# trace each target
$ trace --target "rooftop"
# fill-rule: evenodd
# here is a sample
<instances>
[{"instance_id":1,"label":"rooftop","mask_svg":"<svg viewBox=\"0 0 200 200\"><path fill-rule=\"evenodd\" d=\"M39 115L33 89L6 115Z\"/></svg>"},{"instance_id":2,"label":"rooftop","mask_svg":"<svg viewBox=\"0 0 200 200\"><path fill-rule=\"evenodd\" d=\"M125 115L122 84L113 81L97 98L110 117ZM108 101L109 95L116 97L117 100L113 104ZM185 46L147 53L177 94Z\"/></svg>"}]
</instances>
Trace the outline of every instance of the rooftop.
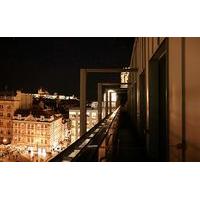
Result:
<instances>
[{"instance_id":1,"label":"rooftop","mask_svg":"<svg viewBox=\"0 0 200 200\"><path fill-rule=\"evenodd\" d=\"M14 118L18 117L19 115L21 116L21 120L29 120L46 121L52 121L57 119L61 117L61 115L60 114L56 114L53 110L47 109L35 108L31 108L33 109L17 109L14 114ZM43 117L43 119L40 118Z\"/></svg>"}]
</instances>

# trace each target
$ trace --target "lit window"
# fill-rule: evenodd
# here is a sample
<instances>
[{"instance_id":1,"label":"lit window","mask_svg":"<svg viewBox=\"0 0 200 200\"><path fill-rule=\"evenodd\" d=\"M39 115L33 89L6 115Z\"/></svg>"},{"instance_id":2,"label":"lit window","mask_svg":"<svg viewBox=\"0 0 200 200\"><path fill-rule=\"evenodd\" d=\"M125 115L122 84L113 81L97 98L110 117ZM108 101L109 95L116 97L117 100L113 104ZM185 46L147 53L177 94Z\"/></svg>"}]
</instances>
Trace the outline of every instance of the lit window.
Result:
<instances>
[{"instance_id":1,"label":"lit window","mask_svg":"<svg viewBox=\"0 0 200 200\"><path fill-rule=\"evenodd\" d=\"M69 112L69 115L76 115L76 112Z\"/></svg>"},{"instance_id":2,"label":"lit window","mask_svg":"<svg viewBox=\"0 0 200 200\"><path fill-rule=\"evenodd\" d=\"M96 117L97 115L97 113L96 112L92 112L92 117Z\"/></svg>"}]
</instances>

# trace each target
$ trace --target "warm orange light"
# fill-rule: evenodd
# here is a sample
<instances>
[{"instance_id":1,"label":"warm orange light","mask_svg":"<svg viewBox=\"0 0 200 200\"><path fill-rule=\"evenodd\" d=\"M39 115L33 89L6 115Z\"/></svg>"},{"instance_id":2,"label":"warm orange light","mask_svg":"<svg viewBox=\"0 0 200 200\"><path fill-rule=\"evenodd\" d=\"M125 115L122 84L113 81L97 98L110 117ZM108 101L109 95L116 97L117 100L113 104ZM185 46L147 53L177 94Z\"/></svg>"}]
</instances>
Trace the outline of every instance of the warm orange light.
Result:
<instances>
[{"instance_id":1,"label":"warm orange light","mask_svg":"<svg viewBox=\"0 0 200 200\"><path fill-rule=\"evenodd\" d=\"M5 137L3 140L4 145L5 144L7 143L7 139Z\"/></svg>"}]
</instances>

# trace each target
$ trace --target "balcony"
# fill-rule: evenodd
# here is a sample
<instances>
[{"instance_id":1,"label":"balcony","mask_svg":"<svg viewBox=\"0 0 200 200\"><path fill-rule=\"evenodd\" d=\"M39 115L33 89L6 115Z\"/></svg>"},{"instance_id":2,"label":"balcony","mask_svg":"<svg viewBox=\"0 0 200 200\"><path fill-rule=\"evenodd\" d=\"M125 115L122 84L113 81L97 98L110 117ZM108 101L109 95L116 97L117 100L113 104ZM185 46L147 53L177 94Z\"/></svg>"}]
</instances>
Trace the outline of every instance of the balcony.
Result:
<instances>
[{"instance_id":1,"label":"balcony","mask_svg":"<svg viewBox=\"0 0 200 200\"><path fill-rule=\"evenodd\" d=\"M108 161L112 158L113 150L113 145L115 142L115 137L119 119L120 107L119 108L115 110L116 111L106 117L87 132L75 142L65 149L60 153L54 157L49 160L49 162L63 162L72 161L70 162L77 161Z\"/></svg>"},{"instance_id":2,"label":"balcony","mask_svg":"<svg viewBox=\"0 0 200 200\"><path fill-rule=\"evenodd\" d=\"M147 156L146 145L143 141L139 136L136 129L132 125L129 115L126 109L120 106L111 114L106 117L81 137L75 142L65 149L60 153L47 161L52 162L90 162L113 161L117 162L122 161L151 161Z\"/></svg>"}]
</instances>

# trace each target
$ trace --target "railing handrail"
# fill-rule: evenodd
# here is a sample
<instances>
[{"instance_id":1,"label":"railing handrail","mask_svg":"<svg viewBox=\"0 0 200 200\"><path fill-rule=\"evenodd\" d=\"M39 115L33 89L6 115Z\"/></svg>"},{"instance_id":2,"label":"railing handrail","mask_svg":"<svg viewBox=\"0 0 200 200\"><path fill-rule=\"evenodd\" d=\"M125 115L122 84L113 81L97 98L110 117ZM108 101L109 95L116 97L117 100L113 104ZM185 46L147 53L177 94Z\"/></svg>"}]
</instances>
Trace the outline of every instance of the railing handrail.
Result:
<instances>
[{"instance_id":1,"label":"railing handrail","mask_svg":"<svg viewBox=\"0 0 200 200\"><path fill-rule=\"evenodd\" d=\"M100 134L98 148L103 141L106 135L114 120L119 109L119 106L114 112L108 115L92 128L77 140L58 154L48 160L48 162L56 162L63 161L65 157L69 159L65 161L75 161L84 151L84 149L93 143L95 138L102 129L100 130L98 130L98 128L102 128L102 123L106 123L107 121L111 116L112 115L114 115L113 120L112 118L110 123L109 123L104 135L105 136L100 137L103 134ZM70 160L68 156L72 154L75 150L80 151L72 158ZM90 140L81 148L80 147L86 140L86 139ZM94 134L93 137L89 137L93 134ZM96 131L97 130L99 131Z\"/></svg>"}]
</instances>

